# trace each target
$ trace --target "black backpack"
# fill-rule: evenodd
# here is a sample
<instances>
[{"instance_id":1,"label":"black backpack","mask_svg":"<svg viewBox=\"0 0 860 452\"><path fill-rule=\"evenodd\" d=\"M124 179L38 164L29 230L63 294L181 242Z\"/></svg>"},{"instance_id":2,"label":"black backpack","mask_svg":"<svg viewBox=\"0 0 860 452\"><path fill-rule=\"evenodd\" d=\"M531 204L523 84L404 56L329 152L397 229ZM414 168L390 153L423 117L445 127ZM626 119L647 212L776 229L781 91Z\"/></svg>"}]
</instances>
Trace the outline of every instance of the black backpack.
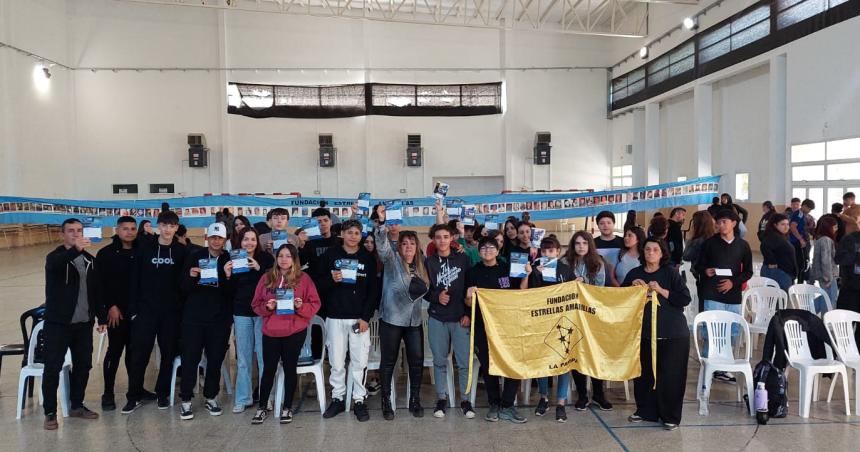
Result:
<instances>
[{"instance_id":1,"label":"black backpack","mask_svg":"<svg viewBox=\"0 0 860 452\"><path fill-rule=\"evenodd\" d=\"M770 361L761 361L756 366L753 372L753 387L757 387L759 382L764 382L768 395L768 412L770 418L784 418L787 414L787 380L784 371L776 367Z\"/></svg>"}]
</instances>

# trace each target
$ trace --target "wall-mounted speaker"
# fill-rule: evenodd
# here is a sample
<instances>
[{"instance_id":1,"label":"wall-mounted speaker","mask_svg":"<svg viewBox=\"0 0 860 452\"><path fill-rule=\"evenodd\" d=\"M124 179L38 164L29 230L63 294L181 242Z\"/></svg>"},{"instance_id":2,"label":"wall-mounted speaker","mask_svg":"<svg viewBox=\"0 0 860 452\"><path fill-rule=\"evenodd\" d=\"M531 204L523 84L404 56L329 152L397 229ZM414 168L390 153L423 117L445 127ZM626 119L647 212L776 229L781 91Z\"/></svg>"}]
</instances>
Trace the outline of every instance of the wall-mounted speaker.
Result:
<instances>
[{"instance_id":1,"label":"wall-mounted speaker","mask_svg":"<svg viewBox=\"0 0 860 452\"><path fill-rule=\"evenodd\" d=\"M407 134L407 145L406 154L408 167L421 167L423 163L423 149L421 145L421 134Z\"/></svg>"},{"instance_id":2,"label":"wall-mounted speaker","mask_svg":"<svg viewBox=\"0 0 860 452\"><path fill-rule=\"evenodd\" d=\"M170 194L175 193L174 184L150 184L149 189L151 194Z\"/></svg>"},{"instance_id":3,"label":"wall-mounted speaker","mask_svg":"<svg viewBox=\"0 0 860 452\"><path fill-rule=\"evenodd\" d=\"M112 184L112 190L113 194L138 194L138 184Z\"/></svg>"},{"instance_id":4,"label":"wall-mounted speaker","mask_svg":"<svg viewBox=\"0 0 860 452\"><path fill-rule=\"evenodd\" d=\"M319 134L318 138L319 146L319 166L325 168L331 168L335 166L336 158L336 149L333 145L333 134Z\"/></svg>"},{"instance_id":5,"label":"wall-mounted speaker","mask_svg":"<svg viewBox=\"0 0 860 452\"><path fill-rule=\"evenodd\" d=\"M549 165L551 162L551 132L537 132L535 135L535 142L533 150L534 152L534 165Z\"/></svg>"}]
</instances>

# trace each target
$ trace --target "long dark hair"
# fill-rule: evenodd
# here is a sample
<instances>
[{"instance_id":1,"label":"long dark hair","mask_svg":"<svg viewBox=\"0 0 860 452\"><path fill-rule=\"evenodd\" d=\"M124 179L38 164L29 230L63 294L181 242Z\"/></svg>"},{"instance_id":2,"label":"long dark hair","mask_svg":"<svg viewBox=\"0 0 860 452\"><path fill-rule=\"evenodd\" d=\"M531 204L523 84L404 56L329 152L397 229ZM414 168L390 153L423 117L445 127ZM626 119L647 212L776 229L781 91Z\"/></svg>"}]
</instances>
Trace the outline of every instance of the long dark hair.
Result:
<instances>
[{"instance_id":1,"label":"long dark hair","mask_svg":"<svg viewBox=\"0 0 860 452\"><path fill-rule=\"evenodd\" d=\"M565 257L568 263L571 267L575 267L580 259L575 250L575 243L577 238L582 238L588 243L588 252L582 258L585 264L587 275L589 279L593 279L600 270L602 263L602 257L597 253L595 243L592 235L585 231L578 231L571 237Z\"/></svg>"},{"instance_id":2,"label":"long dark hair","mask_svg":"<svg viewBox=\"0 0 860 452\"><path fill-rule=\"evenodd\" d=\"M232 249L238 249L241 245L242 238L244 237L244 231L249 229L253 229L251 224L247 217L240 215L235 216L231 225L226 225L228 229L228 235L230 238ZM244 226L237 234L235 230L235 225L237 220L242 222Z\"/></svg>"},{"instance_id":3,"label":"long dark hair","mask_svg":"<svg viewBox=\"0 0 860 452\"><path fill-rule=\"evenodd\" d=\"M775 233L783 237L783 235L776 227L779 222L785 221L789 219L786 215L778 213L774 213L769 218L765 228L765 233L771 232Z\"/></svg>"},{"instance_id":4,"label":"long dark hair","mask_svg":"<svg viewBox=\"0 0 860 452\"><path fill-rule=\"evenodd\" d=\"M772 202L768 200L762 203L762 206L766 208L769 213L775 212L775 208Z\"/></svg>"},{"instance_id":5,"label":"long dark hair","mask_svg":"<svg viewBox=\"0 0 860 452\"><path fill-rule=\"evenodd\" d=\"M646 240L646 236L645 231L641 228L637 226L634 226L624 232L625 236L628 232L634 234L637 239L637 243L636 248L638 252L640 261L641 262L644 251L644 244ZM622 258L630 249L625 245L623 245L618 255L618 261L620 262Z\"/></svg>"},{"instance_id":6,"label":"long dark hair","mask_svg":"<svg viewBox=\"0 0 860 452\"><path fill-rule=\"evenodd\" d=\"M148 224L152 224L150 220L142 220L139 224L139 230L138 228L137 238L139 239L147 234L145 229L145 225Z\"/></svg>"},{"instance_id":7,"label":"long dark hair","mask_svg":"<svg viewBox=\"0 0 860 452\"><path fill-rule=\"evenodd\" d=\"M637 226L636 221L637 214L635 210L628 210L623 228L625 232L631 228Z\"/></svg>"},{"instance_id":8,"label":"long dark hair","mask_svg":"<svg viewBox=\"0 0 860 452\"><path fill-rule=\"evenodd\" d=\"M815 231L815 238L819 238L825 236L836 242L836 235L833 230L833 229L837 224L836 220L831 216L822 216L818 221Z\"/></svg>"},{"instance_id":9,"label":"long dark hair","mask_svg":"<svg viewBox=\"0 0 860 452\"><path fill-rule=\"evenodd\" d=\"M249 227L242 230L241 234L236 234L238 241L238 245L234 245L233 249L237 250L240 249L244 249L241 247L241 243L247 233L252 233L256 239L256 245L253 251L253 257L256 261L258 255L259 257L263 252L261 245L260 246L259 233L253 228Z\"/></svg>"},{"instance_id":10,"label":"long dark hair","mask_svg":"<svg viewBox=\"0 0 860 452\"><path fill-rule=\"evenodd\" d=\"M709 212L705 210L695 212L692 218L691 225L693 233L691 241L699 238L708 239L712 237L715 233L715 226L713 218Z\"/></svg>"}]
</instances>

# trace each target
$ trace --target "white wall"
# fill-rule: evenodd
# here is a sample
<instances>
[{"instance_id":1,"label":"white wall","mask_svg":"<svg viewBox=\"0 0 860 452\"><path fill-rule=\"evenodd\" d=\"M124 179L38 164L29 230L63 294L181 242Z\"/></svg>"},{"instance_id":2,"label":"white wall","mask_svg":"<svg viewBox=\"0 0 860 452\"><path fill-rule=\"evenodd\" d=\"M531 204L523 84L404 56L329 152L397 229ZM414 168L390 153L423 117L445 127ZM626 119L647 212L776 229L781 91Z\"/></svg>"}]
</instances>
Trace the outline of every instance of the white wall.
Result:
<instances>
[{"instance_id":1,"label":"white wall","mask_svg":"<svg viewBox=\"0 0 860 452\"><path fill-rule=\"evenodd\" d=\"M689 92L667 100L661 103L660 134L661 141L659 171L661 183L675 182L680 175L692 179L696 177L696 170L693 119L693 94Z\"/></svg>"},{"instance_id":2,"label":"white wall","mask_svg":"<svg viewBox=\"0 0 860 452\"><path fill-rule=\"evenodd\" d=\"M606 111L606 70L539 71L369 71L362 68L495 68L503 66L609 66L617 40L610 38L381 23L136 4L106 0L82 0L19 2L0 0L3 23L16 23L2 38L21 47L41 51L77 67L354 67L353 71L304 71L158 72L64 71L51 79L50 114L30 96L18 98L31 90L29 59L3 50L0 61L17 61L0 69L0 81L14 101L29 105L23 115L9 115L13 108L0 108L0 130L17 130L12 139L0 140L0 161L15 163L7 166L35 171L37 177L17 178L1 187L8 194L111 199L110 184L137 183L146 198L149 183L175 183L178 191L189 195L207 192L296 192L349 197L367 189L380 196L420 196L428 194L434 176L504 176L506 188L601 188L609 184L609 132ZM450 118L374 116L338 119L254 119L226 114L226 81L281 84L402 83L463 83L504 81L506 103L504 115ZM553 163L551 172L545 167L533 169L529 160L535 132L546 130L553 133ZM205 133L210 152L208 169L188 169L186 135L193 132ZM403 169L406 133L422 133L426 165L420 169ZM337 169L317 169L317 133L333 133L338 155ZM58 23L47 37L36 32L39 12L46 9Z\"/></svg>"}]
</instances>

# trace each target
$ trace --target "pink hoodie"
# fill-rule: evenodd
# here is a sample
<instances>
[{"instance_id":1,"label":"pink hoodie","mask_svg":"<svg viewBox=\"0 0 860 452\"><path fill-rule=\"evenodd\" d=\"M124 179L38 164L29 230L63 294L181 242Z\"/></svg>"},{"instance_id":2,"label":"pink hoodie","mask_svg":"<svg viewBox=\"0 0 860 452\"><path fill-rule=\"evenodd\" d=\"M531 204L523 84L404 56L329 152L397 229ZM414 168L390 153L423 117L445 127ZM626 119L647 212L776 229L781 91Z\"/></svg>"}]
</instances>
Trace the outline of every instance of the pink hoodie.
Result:
<instances>
[{"instance_id":1,"label":"pink hoodie","mask_svg":"<svg viewBox=\"0 0 860 452\"><path fill-rule=\"evenodd\" d=\"M275 288L266 288L267 275L263 275L257 285L252 302L252 308L263 320L262 333L270 337L286 337L306 329L321 306L320 299L314 284L310 277L304 271L297 286L293 288L295 298L302 299L302 305L297 309L295 314L287 315L279 315L267 309L266 304L269 299L275 298Z\"/></svg>"}]
</instances>

